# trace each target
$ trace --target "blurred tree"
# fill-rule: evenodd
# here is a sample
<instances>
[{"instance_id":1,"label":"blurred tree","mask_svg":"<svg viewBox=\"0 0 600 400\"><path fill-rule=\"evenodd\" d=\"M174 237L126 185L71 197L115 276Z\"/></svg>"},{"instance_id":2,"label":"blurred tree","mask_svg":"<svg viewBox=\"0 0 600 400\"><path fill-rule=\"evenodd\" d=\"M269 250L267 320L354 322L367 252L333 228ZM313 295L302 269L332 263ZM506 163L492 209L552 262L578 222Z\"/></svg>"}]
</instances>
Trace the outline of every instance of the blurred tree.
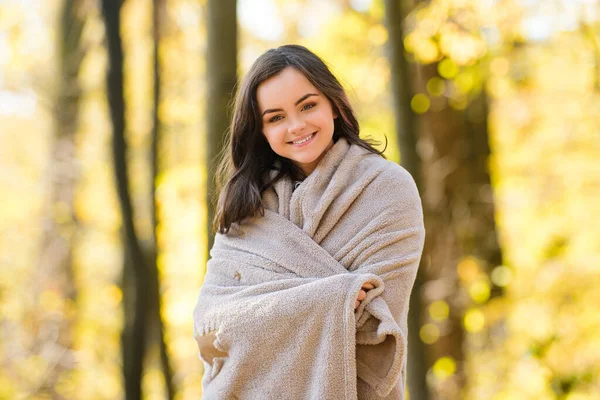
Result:
<instances>
[{"instance_id":1,"label":"blurred tree","mask_svg":"<svg viewBox=\"0 0 600 400\"><path fill-rule=\"evenodd\" d=\"M129 400L141 400L141 381L146 341L146 334L151 292L147 291L150 286L148 270L144 254L136 234L133 221L133 211L129 189L129 179L127 171L127 145L125 139L125 110L123 84L123 54L120 30L120 13L122 4L120 0L102 0L102 7L106 28L108 55L107 87L109 107L113 133L113 155L118 195L122 216L123 233L125 254L124 256L123 292L124 314L124 325L122 335L123 371L125 383L125 397Z\"/></svg>"},{"instance_id":2,"label":"blurred tree","mask_svg":"<svg viewBox=\"0 0 600 400\"><path fill-rule=\"evenodd\" d=\"M207 145L205 157L208 171L207 190L207 230L208 242L207 252L212 248L214 237L212 226L216 196L214 177L216 176L217 158L223 150L225 135L230 123L230 116L229 109L237 82L237 23L236 0L208 0L207 9L207 52L206 56L207 70L206 76L208 87L206 104L207 108L206 116L207 120ZM206 259L211 258L207 254Z\"/></svg>"},{"instance_id":3,"label":"blurred tree","mask_svg":"<svg viewBox=\"0 0 600 400\"><path fill-rule=\"evenodd\" d=\"M44 318L39 332L47 332L51 336L40 334L39 352L50 356L49 363L55 367L48 369L42 384L37 389L37 396L61 397L56 391L56 384L63 372L73 368L73 326L76 315L76 304L77 290L74 282L73 269L73 250L74 242L79 226L74 209L74 193L79 174L78 164L75 153L75 136L77 132L81 91L78 81L78 77L85 51L82 45L82 33L85 22L86 0L66 0L63 4L59 22L57 93L55 105L52 109L54 116L54 132L47 171L49 196L44 214L42 243L39 259L40 268L39 285L34 291L41 296L49 293L64 298L64 312L53 318Z\"/></svg>"},{"instance_id":4,"label":"blurred tree","mask_svg":"<svg viewBox=\"0 0 600 400\"><path fill-rule=\"evenodd\" d=\"M422 161L424 183L423 200L427 237L423 256L428 260L426 268L427 283L424 289L429 304L439 300L449 305L449 317L443 323L443 328L429 318L432 324L423 326L436 326L439 330L435 337L425 339L428 343L428 368L443 357L450 357L459 367L453 377L440 384L436 382L434 392L441 398L458 398L459 387L464 381L462 370L464 333L462 319L466 302L460 289L456 267L461 258L460 241L457 230L462 219L471 214L466 196L464 177L459 174L465 163L465 151L471 146L464 138L465 132L461 122L461 112L447 105L438 111L430 111L420 116L423 126L419 133L421 146L429 150ZM421 66L423 82L437 76L437 63Z\"/></svg>"},{"instance_id":5,"label":"blurred tree","mask_svg":"<svg viewBox=\"0 0 600 400\"><path fill-rule=\"evenodd\" d=\"M474 84L480 71L479 63L459 68L456 60L448 57L421 66L418 92L411 101L413 109L420 113L419 148L422 159L423 198L427 237L423 256L427 262L425 269L427 279L424 288L429 310L426 324L421 327L421 338L429 343L427 363L430 367L431 383L437 398L460 398L467 379L464 362L464 353L466 338L463 322L467 309L474 303L483 303L498 292L491 293L489 274L493 268L501 264L501 254L497 239L494 215L494 198L487 164L490 155L487 126L487 101L480 87ZM447 307L446 317L440 318L434 307ZM460 85L474 87L461 93Z\"/></svg>"},{"instance_id":6,"label":"blurred tree","mask_svg":"<svg viewBox=\"0 0 600 400\"><path fill-rule=\"evenodd\" d=\"M420 294L426 305L419 316L426 319L412 326L419 329L419 337L427 344L425 366L429 370L427 378L433 398L460 398L466 379L464 360L465 335L463 321L468 307L475 303L481 303L499 293L499 288L491 288L488 273L502 262L496 233L494 203L488 168L489 151L487 123L487 100L483 92L481 83L484 72L480 58L483 54L478 26L473 24L475 7L468 3L446 10L439 4L417 2L415 9L404 22L410 27L402 44L410 46L411 56L420 63L415 80L415 92L411 99L404 98L404 103L420 116L417 131L419 140L406 143L405 147L418 150L420 158L420 179L427 235L421 272L423 281ZM405 82L410 81L410 76L404 75ZM390 9L396 2L388 2Z\"/></svg>"},{"instance_id":7,"label":"blurred tree","mask_svg":"<svg viewBox=\"0 0 600 400\"><path fill-rule=\"evenodd\" d=\"M430 261L428 270L430 303L443 302L449 306L449 317L444 323L439 338L431 344L429 361L431 365L444 357L450 357L456 365L452 379L437 380L436 388L441 397L458 398L467 378L464 368L464 344L466 338L463 325L463 316L472 302L481 303L500 292L490 293L489 274L494 267L502 264L501 252L497 241L494 214L494 198L487 165L490 153L488 142L486 97L480 92L463 111L447 107L437 111L430 111L421 116L425 128L420 132L424 147L428 149L427 156L423 161L423 170L426 183L424 194L424 201L428 238L424 253ZM425 82L437 77L438 63L423 67Z\"/></svg>"},{"instance_id":8,"label":"blurred tree","mask_svg":"<svg viewBox=\"0 0 600 400\"><path fill-rule=\"evenodd\" d=\"M385 17L387 28L389 32L388 49L388 56L390 60L392 93L394 100L394 110L399 148L401 156L401 164L411 173L420 189L422 185L420 175L420 160L416 150L416 145L418 133L416 123L417 121L411 108L411 101L414 89L410 86L414 79L405 53L404 42L404 22L412 1L385 0ZM419 331L422 324L421 317L423 311L422 286L424 271L420 268L412 291L410 300L408 334L409 345L408 364L408 385L411 398L416 399L425 399L429 398L426 380L427 368L425 357L426 351L424 343L420 340Z\"/></svg>"},{"instance_id":9,"label":"blurred tree","mask_svg":"<svg viewBox=\"0 0 600 400\"><path fill-rule=\"evenodd\" d=\"M154 84L153 121L151 151L151 178L150 187L152 230L152 243L150 251L148 252L150 260L149 267L150 276L148 278L151 285L149 289L151 292L150 301L149 319L152 327L150 339L158 343L162 369L165 380L167 399L172 400L175 396L175 389L173 379L173 373L171 368L164 335L164 323L161 315L162 303L160 279L157 258L159 250L157 237L159 213L157 209L156 189L160 166L160 149L162 128L159 113L160 104L162 99L161 92L162 78L159 53L161 37L161 31L166 12L166 0L153 0L153 43L154 47L153 58L153 78ZM148 348L152 344L149 339Z\"/></svg>"},{"instance_id":10,"label":"blurred tree","mask_svg":"<svg viewBox=\"0 0 600 400\"><path fill-rule=\"evenodd\" d=\"M593 50L594 60L595 75L594 82L594 87L596 91L600 92L600 22L593 23L587 22L580 22L580 28L581 34L590 42Z\"/></svg>"}]
</instances>

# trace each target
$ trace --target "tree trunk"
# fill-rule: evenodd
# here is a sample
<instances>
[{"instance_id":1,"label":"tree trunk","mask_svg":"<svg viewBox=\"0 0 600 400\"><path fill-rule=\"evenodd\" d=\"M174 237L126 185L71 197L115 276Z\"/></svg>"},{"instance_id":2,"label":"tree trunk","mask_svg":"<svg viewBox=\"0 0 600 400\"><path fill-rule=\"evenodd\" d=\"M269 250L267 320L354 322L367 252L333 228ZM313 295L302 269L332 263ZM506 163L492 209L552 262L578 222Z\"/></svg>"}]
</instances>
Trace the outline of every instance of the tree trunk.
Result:
<instances>
[{"instance_id":1,"label":"tree trunk","mask_svg":"<svg viewBox=\"0 0 600 400\"><path fill-rule=\"evenodd\" d=\"M167 399L172 400L175 396L175 390L172 370L167 352L164 334L164 324L160 312L162 303L161 299L160 280L158 269L157 260L159 250L157 238L158 220L158 211L156 207L156 183L159 172L160 164L159 152L161 141L161 137L159 113L159 107L161 99L161 76L159 50L162 23L165 12L165 0L153 0L153 34L154 52L153 56L154 84L153 124L152 137L151 164L151 179L150 192L152 211L152 248L149 252L149 276L151 295L150 319L155 341L158 342L159 348L161 367L164 376L167 394Z\"/></svg>"},{"instance_id":2,"label":"tree trunk","mask_svg":"<svg viewBox=\"0 0 600 400\"><path fill-rule=\"evenodd\" d=\"M133 225L133 210L129 192L129 182L126 157L127 147L125 140L125 112L123 78L123 53L120 32L120 16L121 0L102 0L102 8L105 21L108 52L107 92L113 132L113 153L117 190L122 216L124 244L124 276L123 293L125 322L122 334L123 368L126 399L131 400L141 399L141 381L145 351L147 320L149 304L149 271Z\"/></svg>"},{"instance_id":3,"label":"tree trunk","mask_svg":"<svg viewBox=\"0 0 600 400\"><path fill-rule=\"evenodd\" d=\"M206 117L207 121L207 146L206 151L207 177L207 229L208 243L207 252L212 248L213 242L212 221L214 217L216 194L214 178L216 174L216 166L218 162L218 156L222 150L224 143L225 135L230 123L229 107L237 81L237 23L236 0L208 0L207 11L207 79L208 85ZM207 253L206 259L210 258Z\"/></svg>"},{"instance_id":4,"label":"tree trunk","mask_svg":"<svg viewBox=\"0 0 600 400\"><path fill-rule=\"evenodd\" d=\"M405 56L404 41L404 23L408 6L396 0L385 0L386 23L389 34L388 54L392 73L391 75L392 93L394 100L394 111L401 158L401 165L409 171L414 178L418 187L422 188L420 173L420 160L416 151L417 135L417 122L410 105L413 92L410 82L413 80L410 71L410 67ZM425 347L419 336L423 309L422 301L423 271L420 267L411 294L408 321L408 337L409 345L407 377L410 397L419 400L428 398L428 390L426 382L427 367L425 359Z\"/></svg>"},{"instance_id":5,"label":"tree trunk","mask_svg":"<svg viewBox=\"0 0 600 400\"><path fill-rule=\"evenodd\" d=\"M56 105L53 109L55 118L53 143L49 162L47 183L49 195L48 206L43 222L43 236L40 251L38 277L35 292L41 293L49 289L65 299L65 309L60 318L44 319L40 332L49 332L51 337L41 337L40 347L44 348L44 353L56 355L53 360L49 360L54 366L44 378L44 384L37 389L37 395L47 395L53 398L62 398L55 390L56 382L64 371L73 367L72 341L72 328L76 313L66 312L68 308L75 309L77 293L74 281L72 250L79 226L74 209L74 193L79 174L75 151L76 147L75 140L78 124L79 105L81 94L78 77L84 53L81 43L82 33L85 20L85 11L81 0L66 0L60 13L58 51L58 83Z\"/></svg>"},{"instance_id":6,"label":"tree trunk","mask_svg":"<svg viewBox=\"0 0 600 400\"><path fill-rule=\"evenodd\" d=\"M469 199L469 207L472 211L471 220L463 223L471 229L471 234L462 241L462 254L471 254L485 261L488 268L487 273L492 272L488 269L503 264L502 252L498 240L498 234L495 221L495 203L489 168L489 158L491 154L489 143L488 120L489 107L486 93L483 89L480 94L470 103L464 115L466 140L470 144L467 155L467 162L465 167L469 183L472 188ZM492 289L492 297L502 294L501 288L496 287Z\"/></svg>"},{"instance_id":7,"label":"tree trunk","mask_svg":"<svg viewBox=\"0 0 600 400\"><path fill-rule=\"evenodd\" d=\"M486 100L483 94L471 101L465 112L447 107L440 111L430 111L423 115L423 125L420 131L420 143L425 149L422 166L424 185L423 196L427 238L423 255L428 259L427 282L424 290L428 301L443 300L450 306L450 317L444 322L440 338L428 348L427 362L431 366L439 357L450 356L456 361L456 373L451 377L435 384L436 398L459 399L467 379L464 366L465 338L463 319L466 308L474 303L459 279L456 266L467 257L474 257L482 273L489 273L493 267L501 264L501 254L496 235L493 194L487 166L489 155ZM422 68L423 78L420 83L423 87L428 79L437 76L437 65L433 64ZM499 288L492 288L492 295L499 294Z\"/></svg>"}]
</instances>

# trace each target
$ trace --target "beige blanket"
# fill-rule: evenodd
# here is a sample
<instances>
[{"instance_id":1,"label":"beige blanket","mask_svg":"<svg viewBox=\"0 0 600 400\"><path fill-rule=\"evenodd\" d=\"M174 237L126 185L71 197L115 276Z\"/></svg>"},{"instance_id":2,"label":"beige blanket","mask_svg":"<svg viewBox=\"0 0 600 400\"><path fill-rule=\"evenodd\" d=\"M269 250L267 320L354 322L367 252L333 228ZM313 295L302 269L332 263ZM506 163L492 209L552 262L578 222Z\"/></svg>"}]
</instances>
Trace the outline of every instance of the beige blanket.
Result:
<instances>
[{"instance_id":1,"label":"beige blanket","mask_svg":"<svg viewBox=\"0 0 600 400\"><path fill-rule=\"evenodd\" d=\"M265 216L251 219L237 230L226 235L217 234L194 314L194 331L205 370L202 383L205 399L403 399L407 353L407 318L409 298L421 256L425 236L420 198L414 180L405 169L342 139L336 142L309 177L293 192L291 179L282 180L264 194ZM361 286L368 281L374 285L355 312L354 304Z\"/></svg>"}]
</instances>

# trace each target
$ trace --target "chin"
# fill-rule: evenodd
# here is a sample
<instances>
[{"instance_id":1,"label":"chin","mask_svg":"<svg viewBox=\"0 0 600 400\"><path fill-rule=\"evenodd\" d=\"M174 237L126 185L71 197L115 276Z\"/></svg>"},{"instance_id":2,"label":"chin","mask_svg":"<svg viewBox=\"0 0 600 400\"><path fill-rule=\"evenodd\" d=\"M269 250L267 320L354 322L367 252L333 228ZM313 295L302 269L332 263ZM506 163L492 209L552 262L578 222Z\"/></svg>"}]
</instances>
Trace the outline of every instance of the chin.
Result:
<instances>
[{"instance_id":1,"label":"chin","mask_svg":"<svg viewBox=\"0 0 600 400\"><path fill-rule=\"evenodd\" d=\"M314 162L318 157L313 157L309 158L292 158L293 161L297 163L304 164L310 164Z\"/></svg>"}]
</instances>

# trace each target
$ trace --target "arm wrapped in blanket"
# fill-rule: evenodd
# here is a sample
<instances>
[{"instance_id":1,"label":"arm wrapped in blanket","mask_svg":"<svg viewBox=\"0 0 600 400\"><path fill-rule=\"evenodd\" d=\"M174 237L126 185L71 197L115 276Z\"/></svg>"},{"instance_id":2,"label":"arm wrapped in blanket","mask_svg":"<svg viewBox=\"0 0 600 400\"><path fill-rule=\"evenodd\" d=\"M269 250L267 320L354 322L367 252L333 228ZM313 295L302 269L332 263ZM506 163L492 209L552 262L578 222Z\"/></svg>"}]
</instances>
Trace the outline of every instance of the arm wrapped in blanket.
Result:
<instances>
[{"instance_id":1,"label":"arm wrapped in blanket","mask_svg":"<svg viewBox=\"0 0 600 400\"><path fill-rule=\"evenodd\" d=\"M374 281L377 277L368 275L336 274L321 279L299 278L284 279L245 287L241 286L227 294L222 292L222 287L214 286L209 282L204 283L202 295L228 305L223 307L214 304L206 303L195 310L199 320L207 320L207 325L196 325L196 337L201 348L200 355L206 366L203 382L204 399L278 399L283 398L306 399L321 399L356 398L356 382L354 358L346 353L354 349L355 329L346 329L354 325L352 292L357 292L364 281ZM221 352L221 357L210 359L215 348ZM202 346L205 340L213 341Z\"/></svg>"},{"instance_id":2,"label":"arm wrapped in blanket","mask_svg":"<svg viewBox=\"0 0 600 400\"><path fill-rule=\"evenodd\" d=\"M396 195L381 210L373 210L372 221L356 234L351 244L353 248L342 260L349 270L359 274L370 273L376 274L384 282L384 289L380 296L374 296L371 301L363 301L357 312L356 352L358 376L358 399L403 398L407 358L407 321L410 296L420 261L424 243L425 235L421 202L416 186L411 176L404 169L384 173L376 184L370 190L389 190ZM384 378L401 374L397 381L390 387L390 381ZM393 320L386 319L391 315Z\"/></svg>"},{"instance_id":3,"label":"arm wrapped in blanket","mask_svg":"<svg viewBox=\"0 0 600 400\"><path fill-rule=\"evenodd\" d=\"M217 235L194 314L195 335L205 367L203 382L204 398L211 399L317 399L402 398L406 353L406 324L409 298L422 251L424 236L421 203L412 177L401 167L340 139L321 161L314 172L292 194L291 181L282 180L265 197L265 215L245 223L240 234ZM367 281L374 285L355 313L354 303L362 286Z\"/></svg>"}]
</instances>

